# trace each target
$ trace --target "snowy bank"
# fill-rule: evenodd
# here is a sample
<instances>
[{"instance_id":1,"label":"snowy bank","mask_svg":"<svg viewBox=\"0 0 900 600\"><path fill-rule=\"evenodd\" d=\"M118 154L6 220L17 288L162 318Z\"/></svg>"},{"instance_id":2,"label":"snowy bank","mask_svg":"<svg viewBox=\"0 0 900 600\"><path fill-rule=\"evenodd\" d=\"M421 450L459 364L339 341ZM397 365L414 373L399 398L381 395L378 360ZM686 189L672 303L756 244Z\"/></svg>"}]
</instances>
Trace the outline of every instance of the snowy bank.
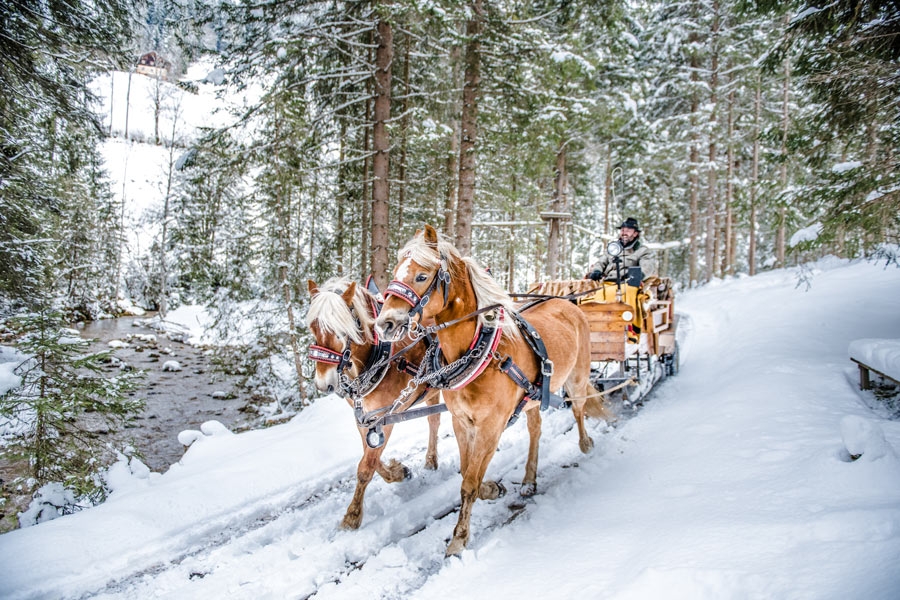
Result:
<instances>
[{"instance_id":1,"label":"snowy bank","mask_svg":"<svg viewBox=\"0 0 900 600\"><path fill-rule=\"evenodd\" d=\"M367 490L362 528L346 532L337 528L352 494L361 445L348 405L334 397L322 399L287 424L234 435L212 424L181 436L190 447L183 459L164 474L148 473L138 465L118 464L115 492L105 505L0 536L0 598L9 599L277 598L357 599L512 598L516 597L692 600L835 599L895 600L900 597L900 422L883 418L867 407L846 354L855 339L900 339L900 269L829 259L810 266L811 288L798 290L796 268L716 282L676 297L682 336L680 374L661 383L638 414L608 431L595 421L588 424L596 445L589 455L579 453L571 413L551 410L543 415L537 495L519 515L517 490L527 449L527 428L522 421L505 432L487 475L505 481L510 493L497 501L475 503L471 544L459 558L444 559L443 552L456 520L453 508L459 497L458 455L448 417L442 418L438 471L423 471L427 424L422 420L396 425L384 457L402 459L415 475L408 481L389 485L376 477ZM867 289L866 311L859 310L859 289Z\"/></svg>"},{"instance_id":2,"label":"snowy bank","mask_svg":"<svg viewBox=\"0 0 900 600\"><path fill-rule=\"evenodd\" d=\"M850 342L848 350L849 357L856 360L881 373L895 380L900 381L900 339L861 339Z\"/></svg>"}]
</instances>

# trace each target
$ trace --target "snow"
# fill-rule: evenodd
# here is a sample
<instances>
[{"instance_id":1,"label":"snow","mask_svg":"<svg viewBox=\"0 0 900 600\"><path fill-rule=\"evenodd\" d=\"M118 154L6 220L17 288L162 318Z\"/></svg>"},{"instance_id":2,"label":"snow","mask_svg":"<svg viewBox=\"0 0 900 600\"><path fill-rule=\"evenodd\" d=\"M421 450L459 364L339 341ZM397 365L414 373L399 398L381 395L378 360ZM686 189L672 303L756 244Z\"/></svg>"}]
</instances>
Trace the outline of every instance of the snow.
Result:
<instances>
[{"instance_id":1,"label":"snow","mask_svg":"<svg viewBox=\"0 0 900 600\"><path fill-rule=\"evenodd\" d=\"M0 395L4 394L10 390L21 385L21 378L15 373L15 369L21 364L25 356L13 348L4 346L0 346Z\"/></svg>"},{"instance_id":2,"label":"snow","mask_svg":"<svg viewBox=\"0 0 900 600\"><path fill-rule=\"evenodd\" d=\"M794 233L789 240L789 246L794 247L801 243L806 242L814 241L817 239L823 228L822 223L815 223Z\"/></svg>"},{"instance_id":3,"label":"snow","mask_svg":"<svg viewBox=\"0 0 900 600\"><path fill-rule=\"evenodd\" d=\"M376 476L366 493L363 525L357 532L337 529L352 493L361 446L349 406L334 396L321 398L289 422L266 429L233 434L214 420L178 437L189 449L166 473L150 473L137 459L122 459L109 474L114 491L104 505L0 536L0 597L7 599L54 598L320 598L486 598L733 599L790 598L891 600L900 597L900 422L887 420L868 407L846 351L854 340L900 339L900 269L828 258L805 268L814 273L810 290L797 289L797 268L714 282L679 295L681 372L659 384L643 409L611 428L592 420L588 426L596 444L590 455L580 454L569 411L544 413L537 495L511 523L528 442L524 422L505 432L487 475L504 480L510 494L496 501L475 503L470 544L460 557L444 559L443 552L455 522L459 490L458 457L448 417L441 419L438 472L424 471L425 420L397 424L384 456L401 459L414 472L411 480L389 485Z\"/></svg>"},{"instance_id":4,"label":"snow","mask_svg":"<svg viewBox=\"0 0 900 600\"><path fill-rule=\"evenodd\" d=\"M836 164L832 167L832 172L838 174L853 170L862 166L862 162L858 161L849 161Z\"/></svg>"},{"instance_id":5,"label":"snow","mask_svg":"<svg viewBox=\"0 0 900 600\"><path fill-rule=\"evenodd\" d=\"M177 372L182 370L182 365L178 361L172 360L168 360L170 361L165 361L162 367L163 372L164 371Z\"/></svg>"},{"instance_id":6,"label":"snow","mask_svg":"<svg viewBox=\"0 0 900 600\"><path fill-rule=\"evenodd\" d=\"M900 381L900 339L860 339L852 341L849 345L848 351L850 358L858 360L873 369L895 380Z\"/></svg>"}]
</instances>

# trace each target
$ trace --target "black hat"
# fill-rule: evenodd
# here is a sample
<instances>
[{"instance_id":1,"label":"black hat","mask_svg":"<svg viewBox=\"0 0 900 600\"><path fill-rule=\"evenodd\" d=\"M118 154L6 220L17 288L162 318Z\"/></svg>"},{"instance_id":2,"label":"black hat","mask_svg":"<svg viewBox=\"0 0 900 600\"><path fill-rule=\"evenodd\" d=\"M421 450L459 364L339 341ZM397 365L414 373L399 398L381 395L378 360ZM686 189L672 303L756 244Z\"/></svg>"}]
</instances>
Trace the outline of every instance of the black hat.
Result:
<instances>
[{"instance_id":1,"label":"black hat","mask_svg":"<svg viewBox=\"0 0 900 600\"><path fill-rule=\"evenodd\" d=\"M632 217L628 217L619 227L620 229L625 227L633 229L638 232L642 232L641 231L637 220Z\"/></svg>"}]
</instances>

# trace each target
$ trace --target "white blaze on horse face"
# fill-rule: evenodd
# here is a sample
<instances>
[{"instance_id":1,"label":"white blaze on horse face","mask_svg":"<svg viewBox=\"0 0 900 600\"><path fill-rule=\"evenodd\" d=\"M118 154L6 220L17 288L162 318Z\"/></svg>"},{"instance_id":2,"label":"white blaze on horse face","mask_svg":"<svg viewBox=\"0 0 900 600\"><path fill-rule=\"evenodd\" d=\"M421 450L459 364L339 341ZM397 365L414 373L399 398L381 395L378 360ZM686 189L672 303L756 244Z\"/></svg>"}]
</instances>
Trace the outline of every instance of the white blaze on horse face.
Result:
<instances>
[{"instance_id":1,"label":"white blaze on horse face","mask_svg":"<svg viewBox=\"0 0 900 600\"><path fill-rule=\"evenodd\" d=\"M412 260L409 256L398 266L394 279L398 281L404 281L407 276Z\"/></svg>"}]
</instances>

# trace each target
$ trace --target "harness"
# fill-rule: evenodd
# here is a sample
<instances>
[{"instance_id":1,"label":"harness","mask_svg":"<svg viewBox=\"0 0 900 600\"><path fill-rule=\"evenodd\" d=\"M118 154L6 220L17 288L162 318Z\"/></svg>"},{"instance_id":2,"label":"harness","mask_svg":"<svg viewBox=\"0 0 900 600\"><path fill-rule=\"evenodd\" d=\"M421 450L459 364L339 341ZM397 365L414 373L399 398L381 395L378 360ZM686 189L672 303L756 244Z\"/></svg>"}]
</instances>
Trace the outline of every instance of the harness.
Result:
<instances>
[{"instance_id":1,"label":"harness","mask_svg":"<svg viewBox=\"0 0 900 600\"><path fill-rule=\"evenodd\" d=\"M352 364L352 353L351 342L348 337L343 351L339 353L325 347L317 345L310 345L308 349L308 358L314 361L336 365L342 394L346 397L357 399L364 397L377 387L388 371L390 365L392 353L392 343L379 339L375 331L375 342L363 368L355 379L351 379L345 374L345 370ZM381 306L378 302L372 301L371 306L373 316L377 317ZM357 326L361 329L361 323L357 317Z\"/></svg>"}]
</instances>

